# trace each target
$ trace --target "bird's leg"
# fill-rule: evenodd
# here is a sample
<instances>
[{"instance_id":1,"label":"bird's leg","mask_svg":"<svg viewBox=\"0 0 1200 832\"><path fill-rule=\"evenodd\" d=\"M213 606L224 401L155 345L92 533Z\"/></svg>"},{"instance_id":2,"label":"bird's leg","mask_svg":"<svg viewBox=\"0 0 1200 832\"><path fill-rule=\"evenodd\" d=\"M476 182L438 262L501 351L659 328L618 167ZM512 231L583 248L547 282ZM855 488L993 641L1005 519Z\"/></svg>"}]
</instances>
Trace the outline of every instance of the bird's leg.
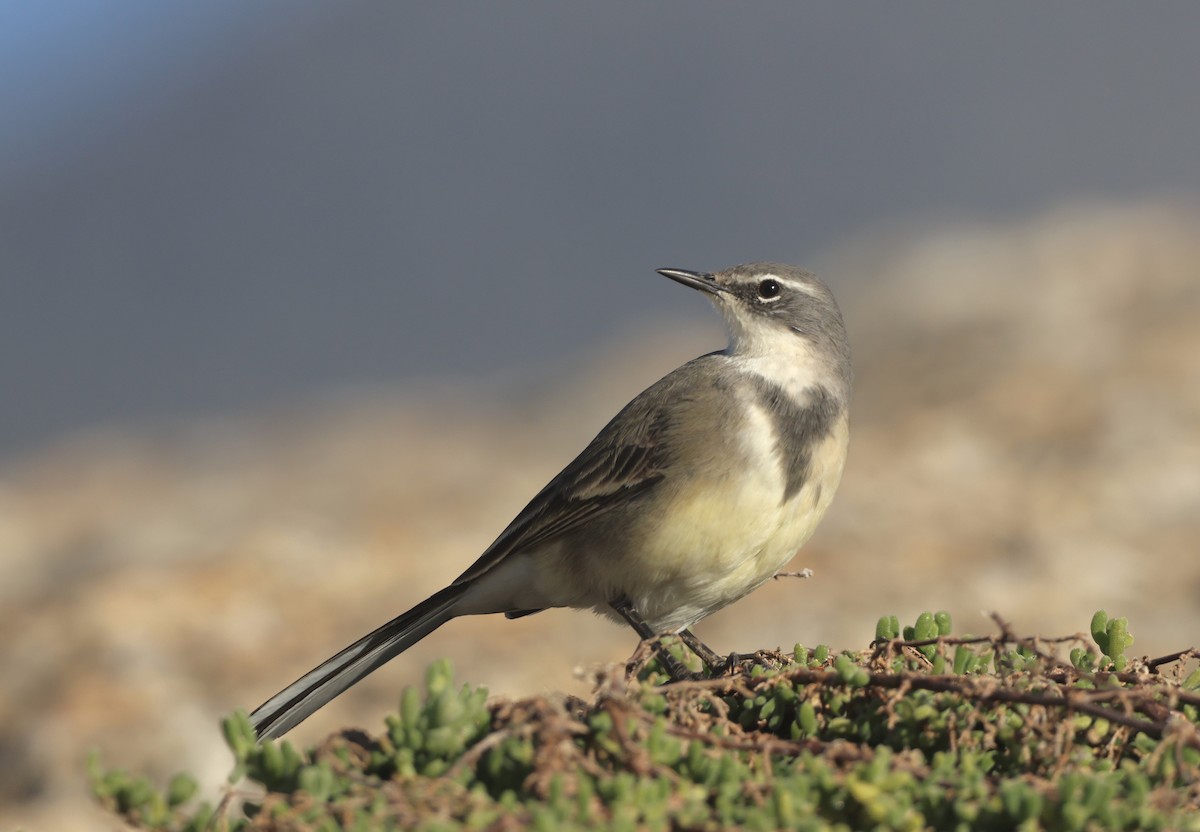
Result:
<instances>
[{"instance_id":1,"label":"bird's leg","mask_svg":"<svg viewBox=\"0 0 1200 832\"><path fill-rule=\"evenodd\" d=\"M721 673L737 662L737 653L727 657L720 656L703 642L689 629L685 629L679 633L679 637L714 674Z\"/></svg>"},{"instance_id":2,"label":"bird's leg","mask_svg":"<svg viewBox=\"0 0 1200 832\"><path fill-rule=\"evenodd\" d=\"M622 598L609 605L631 626L643 641L649 642L657 653L661 662L666 668L673 681L681 681L693 679L695 675L668 651L662 642L661 636L654 631L634 608L629 600Z\"/></svg>"}]
</instances>

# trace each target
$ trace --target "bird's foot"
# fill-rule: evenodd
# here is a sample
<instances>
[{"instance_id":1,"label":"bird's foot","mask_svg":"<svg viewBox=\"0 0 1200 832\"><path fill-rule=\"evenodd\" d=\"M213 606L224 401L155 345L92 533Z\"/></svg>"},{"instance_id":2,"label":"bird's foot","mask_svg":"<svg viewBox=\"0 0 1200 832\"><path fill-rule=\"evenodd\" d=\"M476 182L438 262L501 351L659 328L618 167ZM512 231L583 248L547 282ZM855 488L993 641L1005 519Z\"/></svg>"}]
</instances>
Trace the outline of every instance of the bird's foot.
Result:
<instances>
[{"instance_id":1,"label":"bird's foot","mask_svg":"<svg viewBox=\"0 0 1200 832\"><path fill-rule=\"evenodd\" d=\"M679 635L684 642L708 668L712 677L731 675L743 670L747 671L756 666L768 667L779 663L778 655L768 651L758 651L745 655L734 652L724 656L718 654L701 641L689 630L684 629Z\"/></svg>"},{"instance_id":2,"label":"bird's foot","mask_svg":"<svg viewBox=\"0 0 1200 832\"><path fill-rule=\"evenodd\" d=\"M749 672L755 667L769 668L779 664L778 659L772 652L759 650L749 654L741 654L734 652L722 658L716 666L709 665L714 676L733 675L739 672Z\"/></svg>"}]
</instances>

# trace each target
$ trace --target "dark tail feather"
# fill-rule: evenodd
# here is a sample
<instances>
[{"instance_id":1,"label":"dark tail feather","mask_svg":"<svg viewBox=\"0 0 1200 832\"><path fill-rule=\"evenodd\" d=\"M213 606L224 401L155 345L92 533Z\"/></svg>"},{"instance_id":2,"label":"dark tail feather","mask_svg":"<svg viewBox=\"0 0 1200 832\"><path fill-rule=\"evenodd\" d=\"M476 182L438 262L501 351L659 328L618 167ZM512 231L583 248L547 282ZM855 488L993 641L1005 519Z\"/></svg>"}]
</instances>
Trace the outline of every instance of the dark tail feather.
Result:
<instances>
[{"instance_id":1,"label":"dark tail feather","mask_svg":"<svg viewBox=\"0 0 1200 832\"><path fill-rule=\"evenodd\" d=\"M352 644L318 666L266 701L251 714L250 718L259 739L280 737L338 695L454 617L452 607L468 586L459 584L446 588Z\"/></svg>"}]
</instances>

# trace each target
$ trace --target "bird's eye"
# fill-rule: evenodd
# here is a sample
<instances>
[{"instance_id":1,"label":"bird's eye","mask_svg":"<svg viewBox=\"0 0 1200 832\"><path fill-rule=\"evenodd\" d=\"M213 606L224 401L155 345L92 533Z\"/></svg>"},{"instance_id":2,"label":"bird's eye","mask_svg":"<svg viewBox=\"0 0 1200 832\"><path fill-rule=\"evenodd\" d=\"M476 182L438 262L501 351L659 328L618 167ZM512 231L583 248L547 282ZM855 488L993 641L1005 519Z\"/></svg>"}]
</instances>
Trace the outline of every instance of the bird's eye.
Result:
<instances>
[{"instance_id":1,"label":"bird's eye","mask_svg":"<svg viewBox=\"0 0 1200 832\"><path fill-rule=\"evenodd\" d=\"M775 279L765 279L758 286L758 293L760 298L765 300L778 297L781 291L781 286Z\"/></svg>"}]
</instances>

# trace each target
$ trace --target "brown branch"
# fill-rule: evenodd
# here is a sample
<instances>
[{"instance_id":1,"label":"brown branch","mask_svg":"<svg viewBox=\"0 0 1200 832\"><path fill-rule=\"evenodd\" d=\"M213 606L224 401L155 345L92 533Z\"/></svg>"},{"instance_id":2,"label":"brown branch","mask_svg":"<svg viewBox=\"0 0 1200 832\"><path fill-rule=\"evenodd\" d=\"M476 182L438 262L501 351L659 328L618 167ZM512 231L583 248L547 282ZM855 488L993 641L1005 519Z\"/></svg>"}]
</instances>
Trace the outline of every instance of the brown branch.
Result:
<instances>
[{"instance_id":1,"label":"brown branch","mask_svg":"<svg viewBox=\"0 0 1200 832\"><path fill-rule=\"evenodd\" d=\"M1146 660L1146 667L1152 672L1156 672L1159 666L1189 658L1196 658L1200 659L1200 648L1193 647L1153 659Z\"/></svg>"},{"instance_id":2,"label":"brown branch","mask_svg":"<svg viewBox=\"0 0 1200 832\"><path fill-rule=\"evenodd\" d=\"M774 580L778 580L782 578L794 578L807 579L813 577L813 570L809 568L805 568L798 571L785 571L777 572L772 576Z\"/></svg>"}]
</instances>

